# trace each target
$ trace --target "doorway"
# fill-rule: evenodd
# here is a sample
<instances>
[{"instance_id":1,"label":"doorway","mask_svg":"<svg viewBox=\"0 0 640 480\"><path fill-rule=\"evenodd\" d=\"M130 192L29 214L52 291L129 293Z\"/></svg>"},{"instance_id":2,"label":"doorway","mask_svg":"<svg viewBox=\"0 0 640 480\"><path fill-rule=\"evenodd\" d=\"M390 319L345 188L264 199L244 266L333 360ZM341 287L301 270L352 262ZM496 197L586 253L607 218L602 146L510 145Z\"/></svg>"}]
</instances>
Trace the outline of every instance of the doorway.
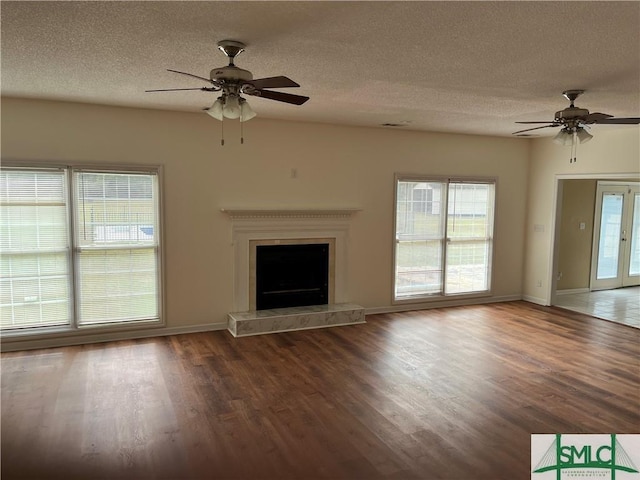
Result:
<instances>
[{"instance_id":1,"label":"doorway","mask_svg":"<svg viewBox=\"0 0 640 480\"><path fill-rule=\"evenodd\" d=\"M633 326L639 328L640 298L638 294L639 287L618 288L627 285L638 285L640 275L633 273L640 268L640 229L639 225L640 207L638 192L640 181L636 175L612 175L604 178L596 174L558 177L557 189L553 260L550 304ZM615 226L618 217L605 218L603 227L602 210L603 192L610 192L606 188L599 192L598 187L626 187L626 210L619 209L619 221L618 253L613 260L609 259L609 271L619 260L622 266L612 269L625 273L627 278L621 283L601 284L597 287L591 285L592 272L597 276L604 277L604 266L600 275L597 274L598 254L595 244L600 245L600 233L595 230L606 230ZM622 220L631 217L630 226ZM608 239L607 247L611 248L612 239ZM601 260L603 266L607 260ZM613 252L606 252L609 257ZM609 226L607 222L615 224Z\"/></svg>"}]
</instances>

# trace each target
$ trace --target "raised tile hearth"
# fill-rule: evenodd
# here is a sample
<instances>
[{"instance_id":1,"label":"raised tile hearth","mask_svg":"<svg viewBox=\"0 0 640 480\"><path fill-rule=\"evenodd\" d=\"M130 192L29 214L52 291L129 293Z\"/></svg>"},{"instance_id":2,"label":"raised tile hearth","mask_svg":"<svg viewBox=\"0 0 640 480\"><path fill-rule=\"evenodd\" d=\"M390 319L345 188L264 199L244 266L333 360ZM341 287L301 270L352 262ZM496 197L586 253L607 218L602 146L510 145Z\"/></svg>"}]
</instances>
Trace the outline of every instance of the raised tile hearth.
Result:
<instances>
[{"instance_id":1,"label":"raised tile hearth","mask_svg":"<svg viewBox=\"0 0 640 480\"><path fill-rule=\"evenodd\" d=\"M345 303L341 304L295 307L232 313L228 314L228 330L233 336L237 337L298 330L365 323L365 315L363 307L353 304Z\"/></svg>"}]
</instances>

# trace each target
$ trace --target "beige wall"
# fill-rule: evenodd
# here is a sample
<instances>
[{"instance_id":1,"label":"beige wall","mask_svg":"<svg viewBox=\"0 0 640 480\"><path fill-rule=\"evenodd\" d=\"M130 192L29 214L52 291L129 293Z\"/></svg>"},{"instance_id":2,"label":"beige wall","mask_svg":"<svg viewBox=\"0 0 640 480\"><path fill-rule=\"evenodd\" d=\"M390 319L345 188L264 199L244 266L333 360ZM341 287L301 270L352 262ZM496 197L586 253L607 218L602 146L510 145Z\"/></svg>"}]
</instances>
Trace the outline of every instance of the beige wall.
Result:
<instances>
[{"instance_id":1,"label":"beige wall","mask_svg":"<svg viewBox=\"0 0 640 480\"><path fill-rule=\"evenodd\" d=\"M458 135L271 121L257 118L245 124L245 144L240 146L237 122L226 122L226 146L220 146L220 123L201 113L183 113L4 98L2 104L2 158L60 162L160 164L164 166L164 197L166 317L168 327L190 327L222 322L233 305L231 223L220 207L354 207L363 209L352 218L349 241L350 261L348 267L350 300L373 310L392 306L392 234L394 173L494 176L498 177L493 298L519 298L522 292L524 234L529 144L528 140ZM297 178L292 178L291 169L297 169Z\"/></svg>"},{"instance_id":2,"label":"beige wall","mask_svg":"<svg viewBox=\"0 0 640 480\"><path fill-rule=\"evenodd\" d=\"M589 143L578 146L577 163L569 163L570 148L558 146L548 137L533 140L531 144L531 159L529 169L528 194L525 237L525 265L523 281L523 297L530 301L547 305L551 303L552 292L554 291L553 258L555 242L556 199L558 182L563 179L574 178L637 178L640 174L640 129L636 126L603 126L594 126L592 132L594 137Z\"/></svg>"},{"instance_id":3,"label":"beige wall","mask_svg":"<svg viewBox=\"0 0 640 480\"><path fill-rule=\"evenodd\" d=\"M586 180L563 180L562 193L562 205L559 229L559 250L557 274L558 274L557 289L562 290L584 289L589 287L595 201L597 181L588 179ZM581 224L585 227L580 229Z\"/></svg>"}]
</instances>

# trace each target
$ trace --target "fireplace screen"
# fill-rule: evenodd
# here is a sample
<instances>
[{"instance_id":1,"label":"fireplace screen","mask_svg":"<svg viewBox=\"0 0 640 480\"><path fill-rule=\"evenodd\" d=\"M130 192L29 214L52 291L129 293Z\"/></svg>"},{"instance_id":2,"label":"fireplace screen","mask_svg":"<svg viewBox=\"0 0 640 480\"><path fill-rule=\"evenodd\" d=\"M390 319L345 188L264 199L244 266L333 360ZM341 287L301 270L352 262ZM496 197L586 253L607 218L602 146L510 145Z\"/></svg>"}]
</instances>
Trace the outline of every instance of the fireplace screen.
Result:
<instances>
[{"instance_id":1,"label":"fireplace screen","mask_svg":"<svg viewBox=\"0 0 640 480\"><path fill-rule=\"evenodd\" d=\"M256 310L290 307L328 304L329 264L329 243L312 244L258 245L256 252Z\"/></svg>"}]
</instances>

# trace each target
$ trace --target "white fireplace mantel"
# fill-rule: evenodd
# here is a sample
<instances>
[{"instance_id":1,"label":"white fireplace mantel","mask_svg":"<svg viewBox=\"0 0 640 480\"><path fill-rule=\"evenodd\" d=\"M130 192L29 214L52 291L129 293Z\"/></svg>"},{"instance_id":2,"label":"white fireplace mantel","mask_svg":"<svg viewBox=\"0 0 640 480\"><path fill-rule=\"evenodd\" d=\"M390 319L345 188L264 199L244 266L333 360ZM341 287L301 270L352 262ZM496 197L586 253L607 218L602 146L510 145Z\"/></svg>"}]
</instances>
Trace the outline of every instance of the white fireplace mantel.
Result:
<instances>
[{"instance_id":1,"label":"white fireplace mantel","mask_svg":"<svg viewBox=\"0 0 640 480\"><path fill-rule=\"evenodd\" d=\"M232 241L234 248L234 308L236 312L248 311L252 303L250 296L250 289L252 269L250 264L251 250L256 241L279 240L290 241L316 239L335 239L335 258L334 299L335 303L348 303L347 285L348 245L348 233L351 216L360 210L355 208L298 208L294 209L282 208L222 208L221 211L229 216L232 222Z\"/></svg>"},{"instance_id":2,"label":"white fireplace mantel","mask_svg":"<svg viewBox=\"0 0 640 480\"><path fill-rule=\"evenodd\" d=\"M232 219L277 219L300 218L347 218L361 210L356 208L296 208L298 209L285 208L221 208L222 212L227 214Z\"/></svg>"}]
</instances>

